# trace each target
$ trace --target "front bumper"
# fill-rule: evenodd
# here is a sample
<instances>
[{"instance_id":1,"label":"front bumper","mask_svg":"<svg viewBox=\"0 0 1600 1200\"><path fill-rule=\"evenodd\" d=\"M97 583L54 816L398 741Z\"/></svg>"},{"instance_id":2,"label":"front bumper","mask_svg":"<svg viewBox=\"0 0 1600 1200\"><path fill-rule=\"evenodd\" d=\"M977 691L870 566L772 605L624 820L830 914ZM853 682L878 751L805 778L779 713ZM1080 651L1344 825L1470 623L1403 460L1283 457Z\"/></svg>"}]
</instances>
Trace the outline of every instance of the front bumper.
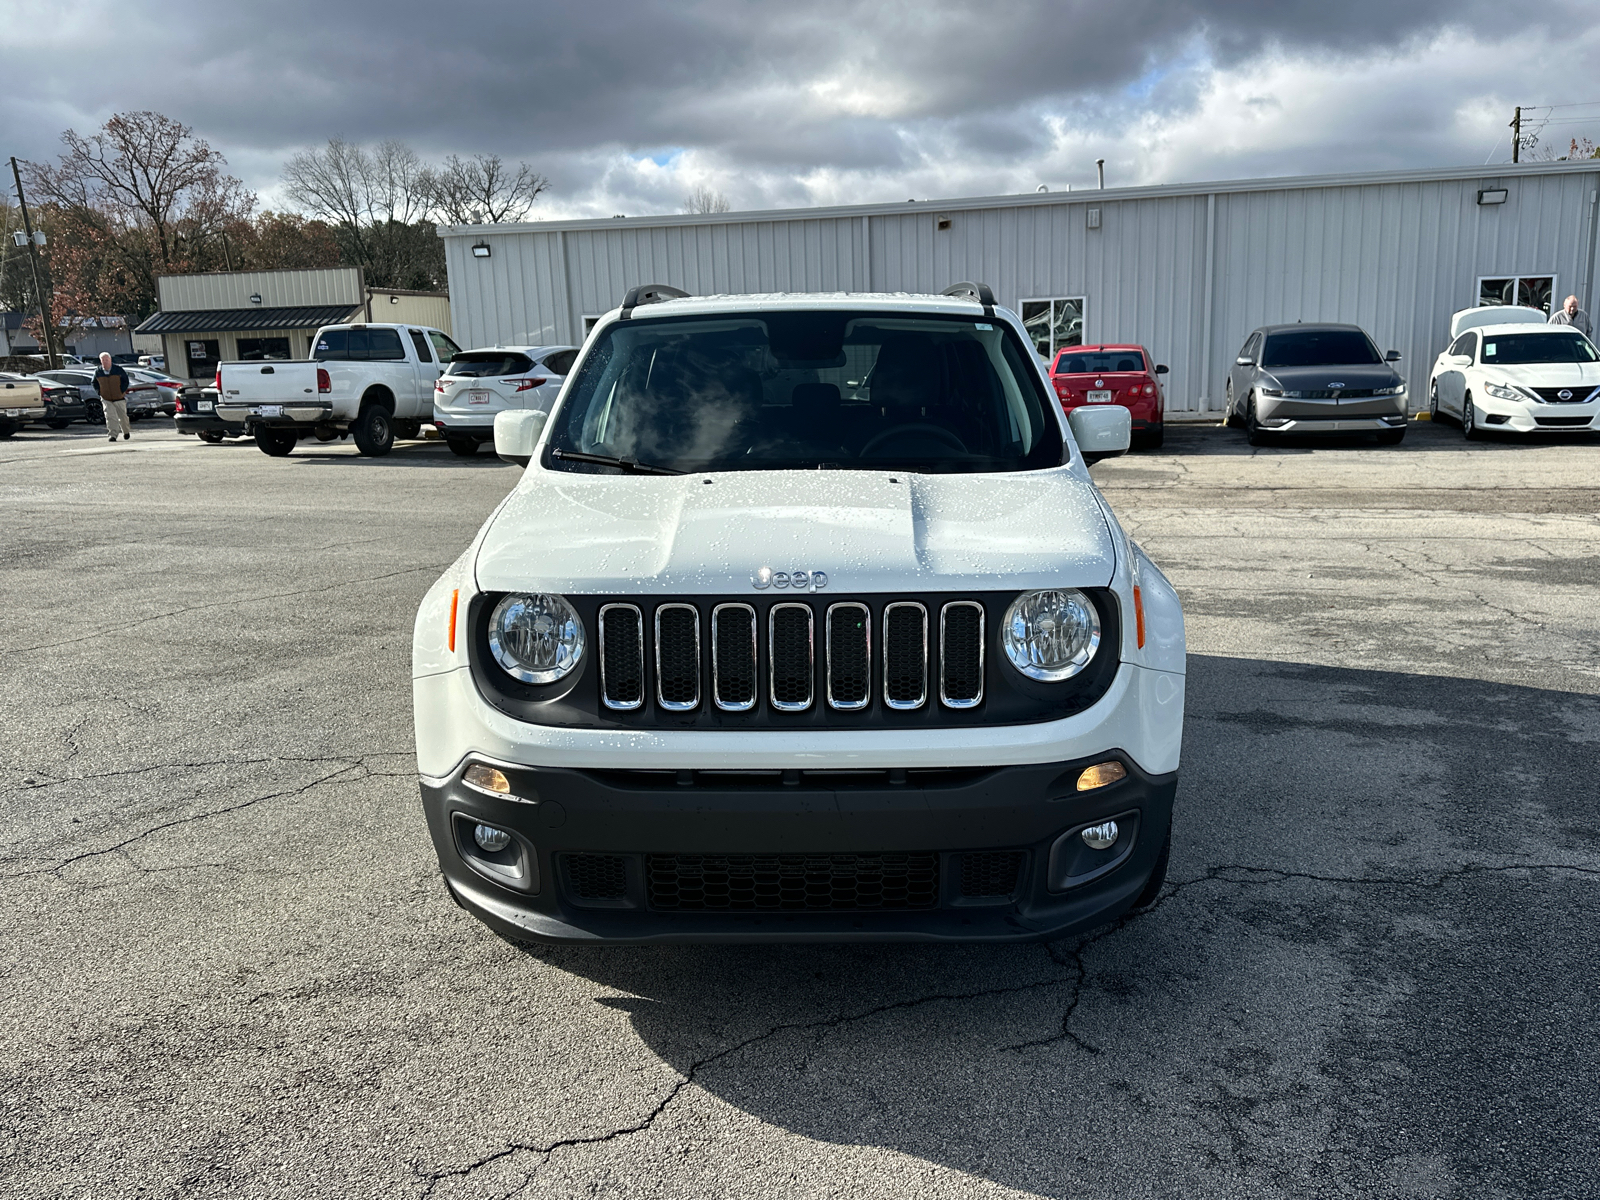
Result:
<instances>
[{"instance_id":1,"label":"front bumper","mask_svg":"<svg viewBox=\"0 0 1600 1200\"><path fill-rule=\"evenodd\" d=\"M456 900L491 927L512 938L549 943L820 941L1022 941L1054 939L1097 926L1131 908L1150 878L1169 828L1177 774L1145 775L1126 753L1110 749L1083 759L948 773L884 772L863 777L799 771L759 778L715 774L501 766L519 800L488 794L461 783L461 773L421 784L423 805L443 873ZM757 856L780 856L805 875L806 901L751 895L730 906L685 912L659 882L665 864L733 861L742 870ZM817 881L841 856L914 855L934 872L920 908L860 907ZM598 855L622 868L612 895L586 898L575 874ZM1128 777L1092 792L1074 791L1081 768L1109 758L1124 762ZM1088 852L1079 835L1084 826L1115 817L1123 831L1109 851ZM514 835L511 849L493 857L476 849L471 830L481 821ZM997 884L974 884L972 862L1008 862L1016 872Z\"/></svg>"},{"instance_id":2,"label":"front bumper","mask_svg":"<svg viewBox=\"0 0 1600 1200\"><path fill-rule=\"evenodd\" d=\"M1600 402L1540 404L1531 402L1502 400L1485 394L1481 397L1475 392L1472 399L1480 427L1489 430L1503 430L1521 433L1584 433L1600 430Z\"/></svg>"},{"instance_id":3,"label":"front bumper","mask_svg":"<svg viewBox=\"0 0 1600 1200\"><path fill-rule=\"evenodd\" d=\"M1401 414L1377 417L1327 418L1258 418L1262 431L1285 434L1341 434L1374 433L1405 430L1408 418Z\"/></svg>"}]
</instances>

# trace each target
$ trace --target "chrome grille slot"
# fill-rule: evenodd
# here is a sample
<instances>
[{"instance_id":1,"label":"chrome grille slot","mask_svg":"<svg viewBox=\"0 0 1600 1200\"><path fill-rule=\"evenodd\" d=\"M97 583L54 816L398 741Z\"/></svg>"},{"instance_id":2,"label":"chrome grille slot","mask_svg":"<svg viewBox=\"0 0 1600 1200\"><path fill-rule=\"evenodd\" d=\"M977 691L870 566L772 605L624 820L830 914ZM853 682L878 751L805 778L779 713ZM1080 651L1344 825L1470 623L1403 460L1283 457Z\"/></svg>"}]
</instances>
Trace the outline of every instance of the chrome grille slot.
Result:
<instances>
[{"instance_id":1,"label":"chrome grille slot","mask_svg":"<svg viewBox=\"0 0 1600 1200\"><path fill-rule=\"evenodd\" d=\"M984 608L976 601L955 601L944 604L940 614L940 701L946 708L960 709L976 707L982 701L984 674Z\"/></svg>"},{"instance_id":2,"label":"chrome grille slot","mask_svg":"<svg viewBox=\"0 0 1600 1200\"><path fill-rule=\"evenodd\" d=\"M813 617L810 606L803 603L790 602L775 604L769 612L769 693L773 708L785 712L798 712L809 708L813 701L814 659Z\"/></svg>"},{"instance_id":3,"label":"chrome grille slot","mask_svg":"<svg viewBox=\"0 0 1600 1200\"><path fill-rule=\"evenodd\" d=\"M836 603L827 609L825 626L826 646L827 695L829 707L837 710L852 711L866 708L870 700L871 684L871 614L866 604L853 603Z\"/></svg>"},{"instance_id":4,"label":"chrome grille slot","mask_svg":"<svg viewBox=\"0 0 1600 1200\"><path fill-rule=\"evenodd\" d=\"M636 710L642 706L644 698L643 624L640 609L632 604L607 604L600 608L598 616L599 653L602 701L608 709L623 711Z\"/></svg>"},{"instance_id":5,"label":"chrome grille slot","mask_svg":"<svg viewBox=\"0 0 1600 1200\"><path fill-rule=\"evenodd\" d=\"M717 708L724 711L748 711L755 706L757 698L757 616L753 607L745 604L720 604L713 609L711 620L711 652L713 677L713 699Z\"/></svg>"},{"instance_id":6,"label":"chrome grille slot","mask_svg":"<svg viewBox=\"0 0 1600 1200\"><path fill-rule=\"evenodd\" d=\"M903 601L885 605L883 620L884 698L888 707L897 710L910 710L922 707L927 698L927 610L920 602Z\"/></svg>"},{"instance_id":7,"label":"chrome grille slot","mask_svg":"<svg viewBox=\"0 0 1600 1200\"><path fill-rule=\"evenodd\" d=\"M659 606L655 613L655 656L658 705L667 711L687 711L698 707L700 699L700 637L697 608L690 604L674 603Z\"/></svg>"}]
</instances>

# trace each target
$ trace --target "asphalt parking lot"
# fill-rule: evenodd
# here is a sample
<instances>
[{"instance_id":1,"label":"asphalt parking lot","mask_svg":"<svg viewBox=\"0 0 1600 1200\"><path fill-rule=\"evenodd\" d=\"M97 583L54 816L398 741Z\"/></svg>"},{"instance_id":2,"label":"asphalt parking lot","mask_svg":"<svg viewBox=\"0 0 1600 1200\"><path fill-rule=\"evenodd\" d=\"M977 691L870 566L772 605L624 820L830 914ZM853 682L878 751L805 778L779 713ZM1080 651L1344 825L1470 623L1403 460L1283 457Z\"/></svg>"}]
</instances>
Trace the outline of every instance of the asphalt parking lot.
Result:
<instances>
[{"instance_id":1,"label":"asphalt parking lot","mask_svg":"<svg viewBox=\"0 0 1600 1200\"><path fill-rule=\"evenodd\" d=\"M1600 912L1600 440L1466 443L1452 426L1415 424L1404 446L1249 447L1229 429L1172 428L1164 451L1127 456L1094 469L1117 512L1184 595L1191 652L1185 753L1169 885L1155 909L1082 938L1046 946L513 949L457 909L441 887L414 786L408 668L416 601L517 478L514 467L416 442L374 461L336 443L273 461L248 444L200 445L162 424L113 447L82 426L0 442L0 1195L52 1196L1473 1197L1578 1196L1600 1192L1600 1015L1595 1004Z\"/></svg>"}]
</instances>

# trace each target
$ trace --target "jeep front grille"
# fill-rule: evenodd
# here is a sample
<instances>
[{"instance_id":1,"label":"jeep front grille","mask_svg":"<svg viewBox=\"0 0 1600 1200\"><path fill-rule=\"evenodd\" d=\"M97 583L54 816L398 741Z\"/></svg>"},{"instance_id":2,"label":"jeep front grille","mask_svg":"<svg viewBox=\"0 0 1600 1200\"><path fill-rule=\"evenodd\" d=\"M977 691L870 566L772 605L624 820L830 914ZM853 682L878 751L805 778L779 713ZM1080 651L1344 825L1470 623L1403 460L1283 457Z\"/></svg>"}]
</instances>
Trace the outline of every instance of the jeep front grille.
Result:
<instances>
[{"instance_id":1,"label":"jeep front grille","mask_svg":"<svg viewBox=\"0 0 1600 1200\"><path fill-rule=\"evenodd\" d=\"M844 711L862 710L869 704L871 695L871 612L864 603L847 602L829 605L826 618L827 698L831 708Z\"/></svg>"},{"instance_id":2,"label":"jeep front grille","mask_svg":"<svg viewBox=\"0 0 1600 1200\"><path fill-rule=\"evenodd\" d=\"M984 611L981 605L973 601L957 601L944 604L940 617L940 699L945 706L953 708L971 708L981 703L983 692L984 649Z\"/></svg>"},{"instance_id":3,"label":"jeep front grille","mask_svg":"<svg viewBox=\"0 0 1600 1200\"><path fill-rule=\"evenodd\" d=\"M773 707L782 712L801 712L811 707L813 696L814 660L813 620L811 607L803 603L790 602L773 605L769 613L769 675L770 697Z\"/></svg>"},{"instance_id":4,"label":"jeep front grille","mask_svg":"<svg viewBox=\"0 0 1600 1200\"><path fill-rule=\"evenodd\" d=\"M892 709L907 710L920 708L927 700L927 611L921 603L913 601L891 603L885 607L883 621L884 682L883 689L885 703Z\"/></svg>"},{"instance_id":5,"label":"jeep front grille","mask_svg":"<svg viewBox=\"0 0 1600 1200\"><path fill-rule=\"evenodd\" d=\"M644 701L643 624L639 607L629 604L608 604L601 607L598 617L602 700L607 708L622 711L638 709Z\"/></svg>"},{"instance_id":6,"label":"jeep front grille","mask_svg":"<svg viewBox=\"0 0 1600 1200\"><path fill-rule=\"evenodd\" d=\"M657 699L660 707L669 711L689 711L698 707L700 696L700 642L698 610L690 603L662 604L655 613Z\"/></svg>"},{"instance_id":7,"label":"jeep front grille","mask_svg":"<svg viewBox=\"0 0 1600 1200\"><path fill-rule=\"evenodd\" d=\"M711 636L713 679L713 697L717 708L724 711L747 711L756 705L758 672L757 617L754 608L745 604L722 604L713 608Z\"/></svg>"}]
</instances>

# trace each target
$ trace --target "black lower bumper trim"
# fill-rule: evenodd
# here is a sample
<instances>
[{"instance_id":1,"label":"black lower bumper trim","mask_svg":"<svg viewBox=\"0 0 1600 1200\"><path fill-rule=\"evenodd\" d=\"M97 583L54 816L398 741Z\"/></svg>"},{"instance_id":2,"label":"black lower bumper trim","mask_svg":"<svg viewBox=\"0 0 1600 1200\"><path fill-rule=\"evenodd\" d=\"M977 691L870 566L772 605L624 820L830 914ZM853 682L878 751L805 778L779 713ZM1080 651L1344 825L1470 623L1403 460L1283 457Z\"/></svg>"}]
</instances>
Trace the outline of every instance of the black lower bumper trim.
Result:
<instances>
[{"instance_id":1,"label":"black lower bumper trim","mask_svg":"<svg viewBox=\"0 0 1600 1200\"><path fill-rule=\"evenodd\" d=\"M716 786L638 786L624 772L502 767L518 800L489 795L458 782L421 785L423 805L446 881L459 903L508 938L540 943L834 941L1021 941L1054 939L1097 926L1128 910L1148 882L1169 827L1177 773L1150 777L1115 749L1074 762L1002 767L902 783L789 787L780 778ZM1097 868L1049 888L1053 846L1085 825L1121 815L1127 835ZM474 848L451 832L463 820L504 829L533 856L528 874L543 884L532 893L505 885L502 863L473 863ZM1118 757L1129 772L1119 783L1084 793L1074 788L1083 766Z\"/></svg>"}]
</instances>

